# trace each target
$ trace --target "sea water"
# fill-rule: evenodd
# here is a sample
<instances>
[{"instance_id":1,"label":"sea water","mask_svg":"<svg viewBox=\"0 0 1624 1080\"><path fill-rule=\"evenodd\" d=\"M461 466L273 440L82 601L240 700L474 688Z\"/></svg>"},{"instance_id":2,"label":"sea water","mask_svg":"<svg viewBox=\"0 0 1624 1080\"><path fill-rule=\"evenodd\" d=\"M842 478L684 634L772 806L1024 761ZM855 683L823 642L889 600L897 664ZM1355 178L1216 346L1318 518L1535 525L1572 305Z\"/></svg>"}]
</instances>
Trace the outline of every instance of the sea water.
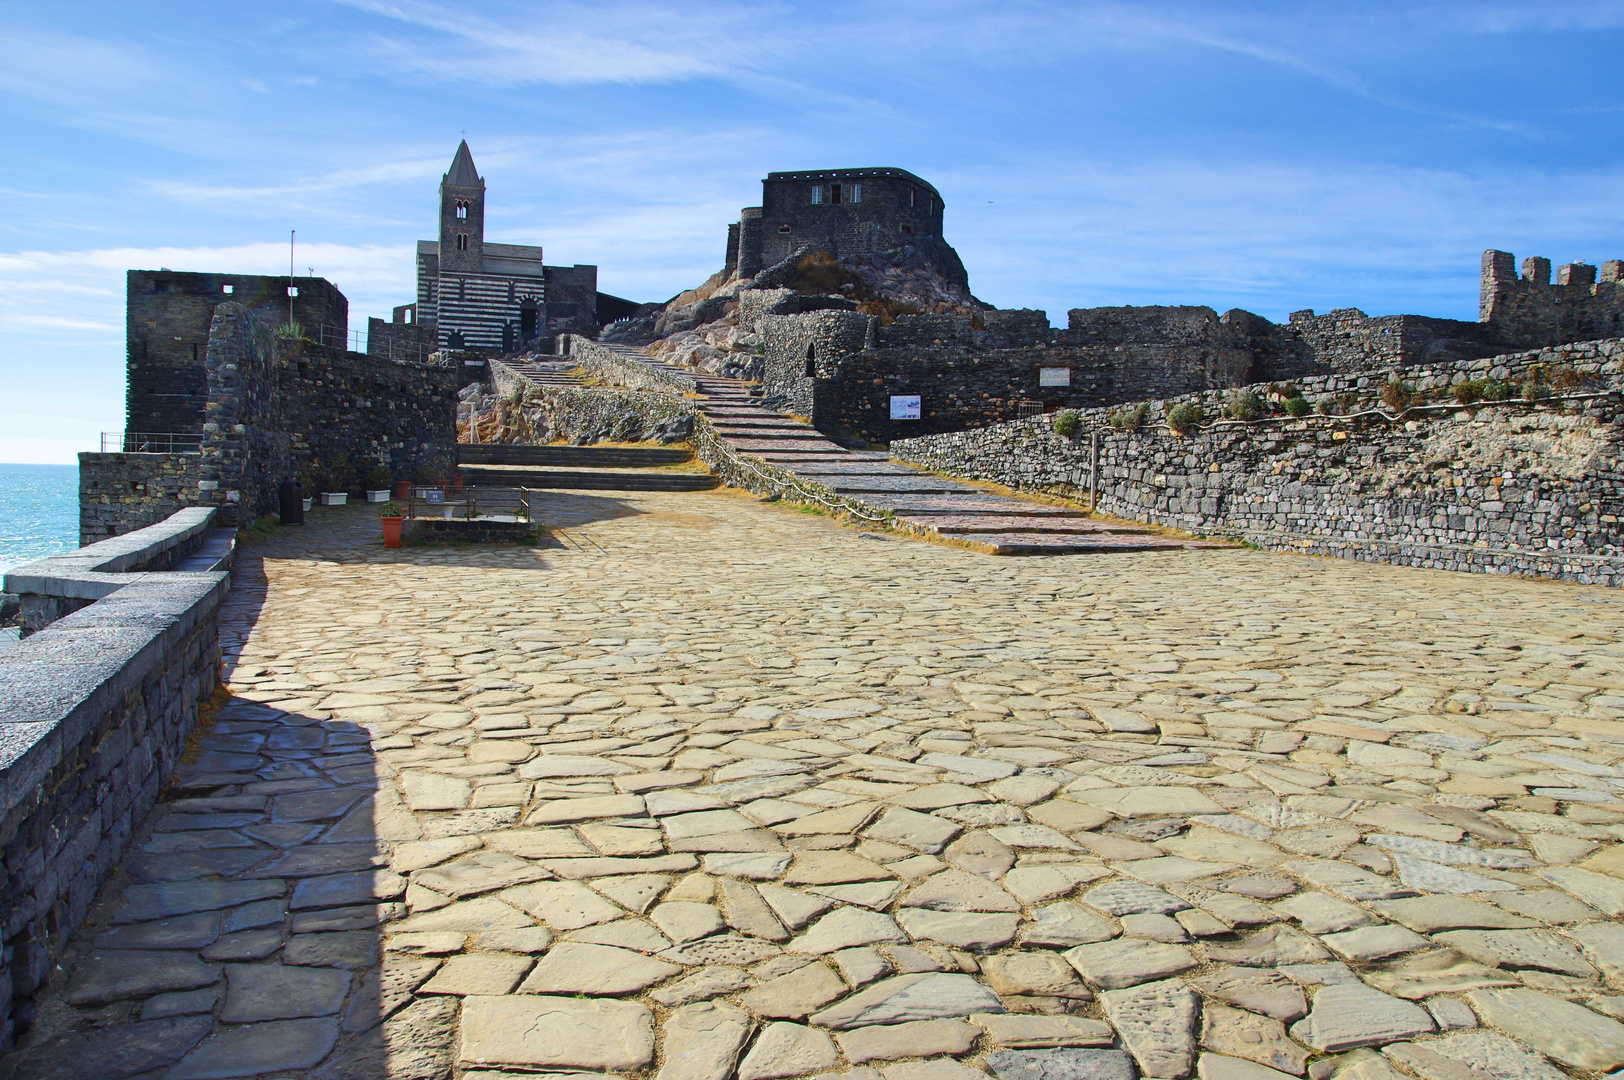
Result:
<instances>
[{"instance_id":1,"label":"sea water","mask_svg":"<svg viewBox=\"0 0 1624 1080\"><path fill-rule=\"evenodd\" d=\"M0 572L79 546L78 470L76 465L0 464Z\"/></svg>"},{"instance_id":2,"label":"sea water","mask_svg":"<svg viewBox=\"0 0 1624 1080\"><path fill-rule=\"evenodd\" d=\"M78 547L78 471L76 465L36 465L0 463L0 575L14 567L60 552ZM15 644L19 630L14 627L0 627L0 649Z\"/></svg>"}]
</instances>

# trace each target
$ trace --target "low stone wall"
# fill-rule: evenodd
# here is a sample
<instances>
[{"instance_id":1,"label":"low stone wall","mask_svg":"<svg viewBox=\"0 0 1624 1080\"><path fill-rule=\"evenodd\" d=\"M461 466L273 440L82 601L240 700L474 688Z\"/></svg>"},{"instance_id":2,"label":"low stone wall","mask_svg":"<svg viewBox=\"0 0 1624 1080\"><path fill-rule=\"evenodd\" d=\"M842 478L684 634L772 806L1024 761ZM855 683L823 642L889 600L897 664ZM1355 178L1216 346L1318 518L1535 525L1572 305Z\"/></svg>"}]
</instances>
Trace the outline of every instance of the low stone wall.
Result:
<instances>
[{"instance_id":1,"label":"low stone wall","mask_svg":"<svg viewBox=\"0 0 1624 1080\"><path fill-rule=\"evenodd\" d=\"M99 598L55 620L0 654L0 1015L0 1049L8 1048L32 1016L31 999L45 982L68 939L83 920L100 884L119 862L138 822L150 810L219 678L218 610L229 584L229 574L216 571L129 572L169 565L184 567L213 527L214 511L188 510L171 523L14 570L6 575L4 589L34 596L100 593Z\"/></svg>"},{"instance_id":2,"label":"low stone wall","mask_svg":"<svg viewBox=\"0 0 1624 1080\"><path fill-rule=\"evenodd\" d=\"M1083 497L1097 486L1100 513L1255 543L1261 547L1400 564L1489 573L1515 573L1589 583L1624 584L1624 467L1619 463L1624 404L1615 396L1414 412L1399 422L1378 415L1208 423L1185 438L1171 434L1157 416L1141 431L1118 431L1102 424L1104 409L1082 415L1075 438L1056 435L1050 416L984 428L893 443L892 457L950 475L1001 482L1014 488ZM1094 440L1098 442L1098 480L1093 479Z\"/></svg>"},{"instance_id":3,"label":"low stone wall","mask_svg":"<svg viewBox=\"0 0 1624 1080\"><path fill-rule=\"evenodd\" d=\"M475 519L449 519L424 517L404 520L402 524L402 542L409 544L469 543L532 544L536 542L539 527L530 522Z\"/></svg>"},{"instance_id":4,"label":"low stone wall","mask_svg":"<svg viewBox=\"0 0 1624 1080\"><path fill-rule=\"evenodd\" d=\"M203 460L200 454L91 453L79 453L79 544L88 545L112 536L152 525L183 509L199 506L206 493L199 491Z\"/></svg>"},{"instance_id":5,"label":"low stone wall","mask_svg":"<svg viewBox=\"0 0 1624 1080\"><path fill-rule=\"evenodd\" d=\"M660 392L680 395L698 392L698 379L662 369L627 356L610 347L578 335L561 335L561 349L589 377L630 389Z\"/></svg>"}]
</instances>

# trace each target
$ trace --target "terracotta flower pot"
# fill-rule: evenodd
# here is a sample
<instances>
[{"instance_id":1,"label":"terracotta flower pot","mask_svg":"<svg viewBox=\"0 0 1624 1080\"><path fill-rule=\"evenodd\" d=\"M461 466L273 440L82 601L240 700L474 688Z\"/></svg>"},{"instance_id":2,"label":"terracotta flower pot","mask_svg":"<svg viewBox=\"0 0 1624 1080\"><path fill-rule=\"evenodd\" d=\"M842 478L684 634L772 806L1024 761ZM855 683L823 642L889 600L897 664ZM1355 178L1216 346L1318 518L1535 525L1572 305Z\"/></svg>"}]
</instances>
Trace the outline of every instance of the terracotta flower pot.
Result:
<instances>
[{"instance_id":1,"label":"terracotta flower pot","mask_svg":"<svg viewBox=\"0 0 1624 1080\"><path fill-rule=\"evenodd\" d=\"M384 547L389 548L397 548L401 546L401 537L403 516L386 516L380 518L384 537Z\"/></svg>"},{"instance_id":2,"label":"terracotta flower pot","mask_svg":"<svg viewBox=\"0 0 1624 1080\"><path fill-rule=\"evenodd\" d=\"M412 485L410 480L399 480L394 483L393 498L397 500L405 501L411 499L412 489Z\"/></svg>"}]
</instances>

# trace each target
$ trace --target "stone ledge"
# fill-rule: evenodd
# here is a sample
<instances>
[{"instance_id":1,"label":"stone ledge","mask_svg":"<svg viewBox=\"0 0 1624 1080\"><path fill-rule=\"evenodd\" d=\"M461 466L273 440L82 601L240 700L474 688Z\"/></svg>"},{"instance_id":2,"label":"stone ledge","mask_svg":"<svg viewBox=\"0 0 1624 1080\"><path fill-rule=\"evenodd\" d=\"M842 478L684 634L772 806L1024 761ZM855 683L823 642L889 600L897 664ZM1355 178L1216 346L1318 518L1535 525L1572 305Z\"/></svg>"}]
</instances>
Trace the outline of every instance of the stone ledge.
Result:
<instances>
[{"instance_id":1,"label":"stone ledge","mask_svg":"<svg viewBox=\"0 0 1624 1080\"><path fill-rule=\"evenodd\" d=\"M229 575L221 572L140 575L100 601L66 616L0 654L0 818L25 801L50 770L128 693L138 690L149 672L160 667L200 622L213 618L229 587Z\"/></svg>"}]
</instances>

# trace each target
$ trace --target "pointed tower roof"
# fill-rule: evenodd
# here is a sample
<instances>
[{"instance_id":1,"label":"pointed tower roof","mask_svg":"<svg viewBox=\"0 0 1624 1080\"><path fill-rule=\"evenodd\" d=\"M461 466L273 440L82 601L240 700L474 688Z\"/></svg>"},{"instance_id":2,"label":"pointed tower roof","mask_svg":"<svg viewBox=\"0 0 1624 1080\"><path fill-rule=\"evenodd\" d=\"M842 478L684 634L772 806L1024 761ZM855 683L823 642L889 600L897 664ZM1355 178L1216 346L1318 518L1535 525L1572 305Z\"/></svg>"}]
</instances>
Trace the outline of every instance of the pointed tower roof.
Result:
<instances>
[{"instance_id":1,"label":"pointed tower roof","mask_svg":"<svg viewBox=\"0 0 1624 1080\"><path fill-rule=\"evenodd\" d=\"M481 181L474 164L467 142L463 140L459 145L448 173L443 177L443 183L452 186L479 186Z\"/></svg>"}]
</instances>

